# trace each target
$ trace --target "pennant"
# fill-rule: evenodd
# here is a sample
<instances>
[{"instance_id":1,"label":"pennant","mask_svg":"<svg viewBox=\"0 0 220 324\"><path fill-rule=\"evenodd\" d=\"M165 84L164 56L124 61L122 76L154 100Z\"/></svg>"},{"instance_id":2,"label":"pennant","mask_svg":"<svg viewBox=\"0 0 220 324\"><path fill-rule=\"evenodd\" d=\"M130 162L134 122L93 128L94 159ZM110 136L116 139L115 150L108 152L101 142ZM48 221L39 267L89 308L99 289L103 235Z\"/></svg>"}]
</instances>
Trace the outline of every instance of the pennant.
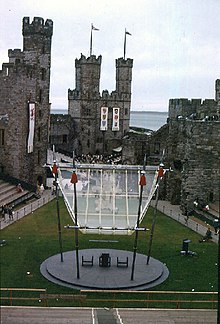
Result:
<instances>
[{"instance_id":1,"label":"pennant","mask_svg":"<svg viewBox=\"0 0 220 324\"><path fill-rule=\"evenodd\" d=\"M145 186L146 184L146 177L143 173L140 178L139 186L140 185L141 186Z\"/></svg>"},{"instance_id":2,"label":"pennant","mask_svg":"<svg viewBox=\"0 0 220 324\"><path fill-rule=\"evenodd\" d=\"M164 165L162 163L159 167L158 173L158 177L162 178L163 177L165 172L164 171L164 167L163 169Z\"/></svg>"},{"instance_id":3,"label":"pennant","mask_svg":"<svg viewBox=\"0 0 220 324\"><path fill-rule=\"evenodd\" d=\"M55 162L52 168L52 172L53 174L57 174L58 173L58 169L56 164Z\"/></svg>"},{"instance_id":4,"label":"pennant","mask_svg":"<svg viewBox=\"0 0 220 324\"><path fill-rule=\"evenodd\" d=\"M34 133L35 129L35 103L29 103L29 131L27 147L27 151L28 153L32 153L33 151Z\"/></svg>"},{"instance_id":5,"label":"pennant","mask_svg":"<svg viewBox=\"0 0 220 324\"><path fill-rule=\"evenodd\" d=\"M113 118L112 127L112 131L119 131L119 108L113 108Z\"/></svg>"},{"instance_id":6,"label":"pennant","mask_svg":"<svg viewBox=\"0 0 220 324\"><path fill-rule=\"evenodd\" d=\"M72 174L70 183L71 182L73 184L77 183L78 182L77 175L75 172L75 170Z\"/></svg>"},{"instance_id":7,"label":"pennant","mask_svg":"<svg viewBox=\"0 0 220 324\"><path fill-rule=\"evenodd\" d=\"M128 35L132 36L132 34L127 31L125 33Z\"/></svg>"},{"instance_id":8,"label":"pennant","mask_svg":"<svg viewBox=\"0 0 220 324\"><path fill-rule=\"evenodd\" d=\"M93 23L92 25L92 30L99 31L99 29L93 26Z\"/></svg>"},{"instance_id":9,"label":"pennant","mask_svg":"<svg viewBox=\"0 0 220 324\"><path fill-rule=\"evenodd\" d=\"M102 131L106 131L108 127L108 107L101 107L101 119L100 130Z\"/></svg>"}]
</instances>

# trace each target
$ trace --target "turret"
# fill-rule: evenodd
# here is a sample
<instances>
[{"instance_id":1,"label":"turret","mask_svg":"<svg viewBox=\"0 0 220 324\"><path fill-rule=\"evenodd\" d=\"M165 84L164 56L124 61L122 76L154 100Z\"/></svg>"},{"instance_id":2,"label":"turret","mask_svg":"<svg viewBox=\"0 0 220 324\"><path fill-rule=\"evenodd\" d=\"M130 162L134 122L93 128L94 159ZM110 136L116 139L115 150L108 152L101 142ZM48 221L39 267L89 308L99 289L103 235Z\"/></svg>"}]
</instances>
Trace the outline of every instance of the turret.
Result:
<instances>
[{"instance_id":1,"label":"turret","mask_svg":"<svg viewBox=\"0 0 220 324\"><path fill-rule=\"evenodd\" d=\"M131 95L131 89L132 73L133 63L133 59L129 59L125 60L122 58L118 58L120 59L116 59L116 91L118 94L120 96L124 94L128 94Z\"/></svg>"},{"instance_id":2,"label":"turret","mask_svg":"<svg viewBox=\"0 0 220 324\"><path fill-rule=\"evenodd\" d=\"M99 95L100 77L100 71L102 58L100 55L97 59L95 55L91 55L91 56L87 58L83 55L81 53L81 58L75 60L76 76L76 90L80 95L81 93L82 99L86 97L89 98Z\"/></svg>"},{"instance_id":3,"label":"turret","mask_svg":"<svg viewBox=\"0 0 220 324\"><path fill-rule=\"evenodd\" d=\"M49 19L46 20L45 25L44 23L44 19L40 17L34 17L33 21L34 22L30 23L29 17L24 17L23 20L23 31L22 29L23 37L23 51L40 51L41 54L50 53L51 49L51 39L53 32L53 21Z\"/></svg>"}]
</instances>

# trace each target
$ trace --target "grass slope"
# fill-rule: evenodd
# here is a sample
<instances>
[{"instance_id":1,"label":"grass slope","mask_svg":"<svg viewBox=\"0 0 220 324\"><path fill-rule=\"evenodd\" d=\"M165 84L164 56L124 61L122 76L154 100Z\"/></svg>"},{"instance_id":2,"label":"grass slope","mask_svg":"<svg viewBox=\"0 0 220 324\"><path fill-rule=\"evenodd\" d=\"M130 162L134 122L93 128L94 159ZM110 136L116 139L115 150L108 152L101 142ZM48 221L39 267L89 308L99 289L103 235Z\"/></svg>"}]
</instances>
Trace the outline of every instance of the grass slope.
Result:
<instances>
[{"instance_id":1,"label":"grass slope","mask_svg":"<svg viewBox=\"0 0 220 324\"><path fill-rule=\"evenodd\" d=\"M47 258L55 254L59 253L59 246L57 220L56 205L56 201L54 200L41 208L10 226L0 232L1 238L7 240L7 245L0 247L1 257L1 287L10 287L47 288L48 293L73 293L73 290L65 287L59 286L50 282L41 275L40 270L40 264ZM150 290L160 290L191 291L217 291L217 245L213 243L198 243L201 236L161 213L158 211L151 256L166 264L170 272L168 279L163 283ZM79 245L80 249L93 248L109 248L109 244L90 242L89 240L93 239L118 240L118 243L112 243L111 248L133 251L134 235L130 236L119 236L83 234L79 233ZM63 251L69 251L75 249L74 234L74 230L70 230L64 229L64 226L72 223L62 199L60 199L60 210L63 245ZM147 232L139 232L138 245L137 253L147 254L149 245L149 231ZM180 255L182 240L186 238L191 239L190 250L195 251L198 255L194 257ZM150 208L141 225L150 228L152 221L153 210ZM30 271L31 275L27 276L27 271Z\"/></svg>"}]
</instances>

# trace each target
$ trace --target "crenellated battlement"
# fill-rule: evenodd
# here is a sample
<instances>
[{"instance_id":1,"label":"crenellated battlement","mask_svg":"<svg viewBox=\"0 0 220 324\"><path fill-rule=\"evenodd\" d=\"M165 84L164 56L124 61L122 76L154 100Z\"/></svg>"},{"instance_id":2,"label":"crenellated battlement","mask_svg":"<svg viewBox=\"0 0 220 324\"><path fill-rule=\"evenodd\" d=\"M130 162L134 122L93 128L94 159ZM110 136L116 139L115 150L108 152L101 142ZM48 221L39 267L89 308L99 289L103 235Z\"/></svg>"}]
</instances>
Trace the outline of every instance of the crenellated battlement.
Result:
<instances>
[{"instance_id":1,"label":"crenellated battlement","mask_svg":"<svg viewBox=\"0 0 220 324\"><path fill-rule=\"evenodd\" d=\"M122 58L118 58L117 60L116 58L116 68L123 67L127 67L132 68L133 66L133 59L127 58L126 60Z\"/></svg>"},{"instance_id":2,"label":"crenellated battlement","mask_svg":"<svg viewBox=\"0 0 220 324\"><path fill-rule=\"evenodd\" d=\"M11 57L21 57L23 54L24 53L20 50L22 49L12 49L14 50L10 49L8 51L8 55L9 59Z\"/></svg>"},{"instance_id":3,"label":"crenellated battlement","mask_svg":"<svg viewBox=\"0 0 220 324\"><path fill-rule=\"evenodd\" d=\"M100 54L96 59L96 56L95 55L91 55L91 56L87 58L82 53L80 59L75 59L75 66L76 68L83 64L88 64L101 65L102 60L102 56Z\"/></svg>"},{"instance_id":4,"label":"crenellated battlement","mask_svg":"<svg viewBox=\"0 0 220 324\"><path fill-rule=\"evenodd\" d=\"M44 19L40 17L34 17L34 18L31 24L30 21L29 17L24 17L23 20L23 27L22 32L24 37L25 36L36 34L43 34L48 36L52 36L53 32L53 21L49 19L46 20L45 25L44 23Z\"/></svg>"},{"instance_id":5,"label":"crenellated battlement","mask_svg":"<svg viewBox=\"0 0 220 324\"><path fill-rule=\"evenodd\" d=\"M177 99L170 99L169 102L169 118L171 119L175 119L189 117L195 119L200 119L207 118L211 116L218 116L217 105L217 101L214 99L192 99L190 100L186 98L181 98Z\"/></svg>"},{"instance_id":6,"label":"crenellated battlement","mask_svg":"<svg viewBox=\"0 0 220 324\"><path fill-rule=\"evenodd\" d=\"M9 49L8 51L9 63L14 63L14 64L23 62L24 54L21 50L22 49L13 49L15 50Z\"/></svg>"},{"instance_id":7,"label":"crenellated battlement","mask_svg":"<svg viewBox=\"0 0 220 324\"><path fill-rule=\"evenodd\" d=\"M3 76L4 78L10 76L11 74L14 70L14 64L12 63L3 63L2 66L2 70L0 70L0 76Z\"/></svg>"}]
</instances>

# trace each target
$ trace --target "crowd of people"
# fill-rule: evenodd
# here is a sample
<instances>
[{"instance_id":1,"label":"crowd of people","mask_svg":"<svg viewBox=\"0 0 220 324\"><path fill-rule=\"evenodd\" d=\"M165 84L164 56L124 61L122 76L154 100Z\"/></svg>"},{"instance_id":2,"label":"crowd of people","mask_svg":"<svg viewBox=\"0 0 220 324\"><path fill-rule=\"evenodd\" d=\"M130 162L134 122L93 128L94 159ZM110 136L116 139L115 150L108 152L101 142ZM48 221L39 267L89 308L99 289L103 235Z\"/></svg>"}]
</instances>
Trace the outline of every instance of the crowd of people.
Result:
<instances>
[{"instance_id":1,"label":"crowd of people","mask_svg":"<svg viewBox=\"0 0 220 324\"><path fill-rule=\"evenodd\" d=\"M83 154L74 158L75 163L97 164L116 164L121 163L121 156L118 154L107 155L98 154L100 155Z\"/></svg>"}]
</instances>

